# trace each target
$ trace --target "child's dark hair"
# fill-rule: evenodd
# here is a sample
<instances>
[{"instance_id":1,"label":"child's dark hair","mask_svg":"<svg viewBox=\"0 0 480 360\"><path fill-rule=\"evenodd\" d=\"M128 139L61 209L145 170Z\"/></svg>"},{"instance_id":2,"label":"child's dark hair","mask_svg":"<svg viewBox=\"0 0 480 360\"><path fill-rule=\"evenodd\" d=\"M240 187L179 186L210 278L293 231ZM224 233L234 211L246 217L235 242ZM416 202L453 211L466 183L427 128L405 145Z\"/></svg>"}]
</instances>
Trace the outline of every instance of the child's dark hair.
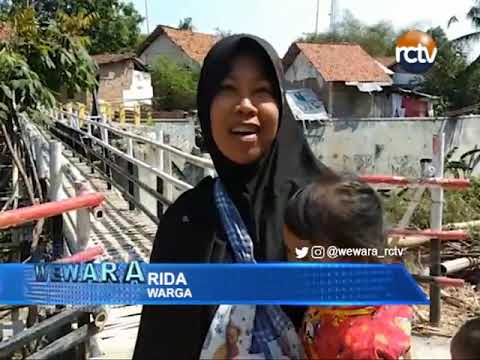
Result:
<instances>
[{"instance_id":1,"label":"child's dark hair","mask_svg":"<svg viewBox=\"0 0 480 360\"><path fill-rule=\"evenodd\" d=\"M467 359L480 359L480 318L476 318L466 322L459 330L456 334L452 340L451 349L452 347L452 354Z\"/></svg>"},{"instance_id":2,"label":"child's dark hair","mask_svg":"<svg viewBox=\"0 0 480 360\"><path fill-rule=\"evenodd\" d=\"M339 248L375 248L383 252L385 245L385 239L383 219L383 209L380 197L369 185L353 177L344 177L336 176L318 180L298 190L289 201L285 217L285 223L291 232L303 240L308 240L314 242L327 242Z\"/></svg>"}]
</instances>

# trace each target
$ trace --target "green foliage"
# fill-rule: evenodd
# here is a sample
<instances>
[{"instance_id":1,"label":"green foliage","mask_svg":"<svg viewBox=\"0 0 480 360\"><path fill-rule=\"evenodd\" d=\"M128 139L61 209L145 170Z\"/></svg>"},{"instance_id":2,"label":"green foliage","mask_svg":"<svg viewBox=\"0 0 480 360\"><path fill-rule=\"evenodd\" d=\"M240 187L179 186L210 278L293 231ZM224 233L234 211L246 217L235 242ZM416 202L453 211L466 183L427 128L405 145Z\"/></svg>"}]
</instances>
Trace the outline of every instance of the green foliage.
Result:
<instances>
[{"instance_id":1,"label":"green foliage","mask_svg":"<svg viewBox=\"0 0 480 360\"><path fill-rule=\"evenodd\" d=\"M445 157L445 162L444 166L445 170L445 173L452 175L456 178L465 178L470 177L473 172L477 167L480 162L480 150L475 145L475 148L462 154L457 160L452 160L452 159L458 150L458 147L454 147L453 149L449 151Z\"/></svg>"},{"instance_id":2,"label":"green foliage","mask_svg":"<svg viewBox=\"0 0 480 360\"><path fill-rule=\"evenodd\" d=\"M88 39L87 48L90 54L95 54L109 52L131 51L135 50L140 32L140 25L143 19L137 11L132 3L127 3L121 0L41 0L43 1L33 1L40 23L47 23L54 19L62 18L60 22L66 27L65 31L72 35L82 36ZM26 0L14 0L7 10L11 13ZM64 19L73 19L69 23Z\"/></svg>"},{"instance_id":3,"label":"green foliage","mask_svg":"<svg viewBox=\"0 0 480 360\"><path fill-rule=\"evenodd\" d=\"M193 22L191 17L188 17L181 20L180 21L178 27L178 29L183 30L188 30L193 31L194 29Z\"/></svg>"},{"instance_id":4,"label":"green foliage","mask_svg":"<svg viewBox=\"0 0 480 360\"><path fill-rule=\"evenodd\" d=\"M83 46L85 39L66 32L70 24L76 20L63 13L49 22L41 22L37 12L31 7L26 7L18 10L9 20L16 36L4 46L10 49L23 57L33 72L38 74L42 83L53 91L58 91L63 88L73 91L80 91L80 89L91 89L95 84L95 78L96 66Z\"/></svg>"},{"instance_id":5,"label":"green foliage","mask_svg":"<svg viewBox=\"0 0 480 360\"><path fill-rule=\"evenodd\" d=\"M5 122L11 119L12 115L16 111L20 112L25 111L37 110L44 106L53 106L55 100L50 91L44 87L37 73L33 71L23 57L5 48L0 51L0 121Z\"/></svg>"},{"instance_id":6,"label":"green foliage","mask_svg":"<svg viewBox=\"0 0 480 360\"><path fill-rule=\"evenodd\" d=\"M426 31L435 38L439 51L434 65L430 71L425 74L425 81L422 85L422 91L439 96L441 100L436 112L439 115L444 115L445 111L461 108L476 103L480 101L480 89L478 85L480 81L480 71L467 71L468 67L466 56L463 47L460 43L452 42L448 40L444 31L441 27L436 27Z\"/></svg>"},{"instance_id":7,"label":"green foliage","mask_svg":"<svg viewBox=\"0 0 480 360\"><path fill-rule=\"evenodd\" d=\"M83 46L85 40L65 31L76 21L64 14L47 22L42 20L33 7L17 7L11 8L8 14L8 25L12 30L13 36L6 42L0 44L0 55L1 59L0 80L2 110L11 117L15 117L17 112L38 110L42 107L51 107L54 102L53 94L63 89L74 91L86 90L94 88L96 67L94 63Z\"/></svg>"},{"instance_id":8,"label":"green foliage","mask_svg":"<svg viewBox=\"0 0 480 360\"><path fill-rule=\"evenodd\" d=\"M179 65L170 60L164 56L159 56L156 60L152 67L152 83L154 90L154 96L155 98L154 107L164 110L190 110L195 108L196 104L196 91L199 78L199 71L190 69L185 66Z\"/></svg>"},{"instance_id":9,"label":"green foliage","mask_svg":"<svg viewBox=\"0 0 480 360\"><path fill-rule=\"evenodd\" d=\"M137 39L137 41L135 47L135 52L139 53L138 52L138 50L145 40L147 39L148 35L149 34L140 34Z\"/></svg>"},{"instance_id":10,"label":"green foliage","mask_svg":"<svg viewBox=\"0 0 480 360\"><path fill-rule=\"evenodd\" d=\"M444 197L443 224L461 222L480 219L480 178L471 178L471 186L468 190L462 191L446 191ZM414 190L411 189L392 196L384 200L385 209L390 223L395 225L399 222L406 210L414 194ZM427 190L423 196L421 201L414 213L410 225L422 229L429 228L431 201L430 195Z\"/></svg>"},{"instance_id":11,"label":"green foliage","mask_svg":"<svg viewBox=\"0 0 480 360\"><path fill-rule=\"evenodd\" d=\"M218 27L216 27L215 30L217 36L221 38L224 38L232 35L232 31L230 30L224 30Z\"/></svg>"},{"instance_id":12,"label":"green foliage","mask_svg":"<svg viewBox=\"0 0 480 360\"><path fill-rule=\"evenodd\" d=\"M395 44L397 36L392 24L386 21L382 21L373 25L368 25L355 18L352 13L347 10L344 13L342 20L336 26L335 32L328 32L316 34L312 33L305 34L305 36L297 40L299 41L315 43L349 42L358 44L372 56L393 56L395 53Z\"/></svg>"}]
</instances>

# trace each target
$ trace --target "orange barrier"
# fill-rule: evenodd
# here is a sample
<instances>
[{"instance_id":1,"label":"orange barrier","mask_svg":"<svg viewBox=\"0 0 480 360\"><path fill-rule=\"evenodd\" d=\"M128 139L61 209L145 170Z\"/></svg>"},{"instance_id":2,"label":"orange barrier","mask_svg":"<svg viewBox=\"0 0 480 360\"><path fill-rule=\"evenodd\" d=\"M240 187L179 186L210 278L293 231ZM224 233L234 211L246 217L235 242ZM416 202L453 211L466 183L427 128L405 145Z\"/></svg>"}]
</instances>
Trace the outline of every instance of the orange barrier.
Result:
<instances>
[{"instance_id":1,"label":"orange barrier","mask_svg":"<svg viewBox=\"0 0 480 360\"><path fill-rule=\"evenodd\" d=\"M65 200L52 202L21 208L14 210L7 211L0 215L0 229L6 229L10 227L17 226L31 221L49 217L57 216L69 211L85 208L93 208L98 206L105 200L105 196L100 193L93 193L71 198Z\"/></svg>"},{"instance_id":2,"label":"orange barrier","mask_svg":"<svg viewBox=\"0 0 480 360\"><path fill-rule=\"evenodd\" d=\"M71 256L65 257L56 261L53 262L56 263L64 264L72 263L81 263L95 260L98 256L100 256L104 254L104 249L103 247L98 245L98 246L91 247L77 253Z\"/></svg>"},{"instance_id":3,"label":"orange barrier","mask_svg":"<svg viewBox=\"0 0 480 360\"><path fill-rule=\"evenodd\" d=\"M441 288L451 287L460 288L464 287L465 283L465 280L458 278L452 278L440 276L414 275L416 274L412 275L414 279L420 282L425 282L434 283L438 284Z\"/></svg>"},{"instance_id":4,"label":"orange barrier","mask_svg":"<svg viewBox=\"0 0 480 360\"><path fill-rule=\"evenodd\" d=\"M465 240L469 239L469 233L462 231L435 231L430 229L424 230L418 230L396 229L391 229L388 233L389 235L408 236L415 236L428 238L442 240Z\"/></svg>"},{"instance_id":5,"label":"orange barrier","mask_svg":"<svg viewBox=\"0 0 480 360\"><path fill-rule=\"evenodd\" d=\"M398 176L370 175L359 176L361 180L371 184L386 184L398 186L421 187L440 187L448 189L467 189L470 185L470 181L467 179L430 178L424 179L414 179Z\"/></svg>"}]
</instances>

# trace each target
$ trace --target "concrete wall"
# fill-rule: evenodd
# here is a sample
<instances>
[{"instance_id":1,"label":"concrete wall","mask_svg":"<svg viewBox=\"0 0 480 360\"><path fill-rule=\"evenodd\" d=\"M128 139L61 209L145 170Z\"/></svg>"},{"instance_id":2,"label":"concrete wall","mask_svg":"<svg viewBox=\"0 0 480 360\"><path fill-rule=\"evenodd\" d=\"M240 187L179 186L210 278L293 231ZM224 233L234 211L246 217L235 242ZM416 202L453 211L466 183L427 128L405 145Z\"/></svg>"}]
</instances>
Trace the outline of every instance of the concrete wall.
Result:
<instances>
[{"instance_id":1,"label":"concrete wall","mask_svg":"<svg viewBox=\"0 0 480 360\"><path fill-rule=\"evenodd\" d=\"M142 53L139 57L147 64L152 66L158 56L163 55L167 57L178 64L184 64L190 67L199 69L200 65L193 60L188 56L175 44L165 35L161 35L156 38Z\"/></svg>"},{"instance_id":2,"label":"concrete wall","mask_svg":"<svg viewBox=\"0 0 480 360\"><path fill-rule=\"evenodd\" d=\"M128 72L133 70L133 64L126 62L121 62L102 65L99 68L100 79L99 94L99 99L110 102L117 102L123 100L123 90L129 88L131 83Z\"/></svg>"},{"instance_id":3,"label":"concrete wall","mask_svg":"<svg viewBox=\"0 0 480 360\"><path fill-rule=\"evenodd\" d=\"M480 147L480 115L455 119L440 119L426 118L422 120L387 119L355 120L337 120L309 123L305 133L310 146L319 159L337 171L354 172L360 174L375 174L420 177L420 158L432 158L432 141L435 134L445 131L447 151L455 146L459 147L454 160L475 147ZM194 121L164 121L156 124L170 139L170 144L187 152L192 152L194 141ZM176 156L172 156L175 165L173 171L175 177L192 184L196 184L205 176L204 171L182 160ZM155 151L146 144L135 146L135 157L153 165L157 162ZM156 214L156 199L143 190L137 190L135 195L152 213ZM154 189L156 185L156 177L143 169L135 167L135 174L145 183ZM145 127L134 132L145 136L154 137L154 129ZM127 181L123 178L116 179L127 187ZM117 159L119 165L126 168L125 162ZM474 175L480 175L480 166L474 171ZM178 196L180 192L174 189L174 196Z\"/></svg>"},{"instance_id":4,"label":"concrete wall","mask_svg":"<svg viewBox=\"0 0 480 360\"><path fill-rule=\"evenodd\" d=\"M391 120L380 121L356 120L332 120L323 124L317 123L311 124L306 131L307 139L315 154L325 163L338 171L347 171L362 174L374 174L416 176L420 176L420 158L432 158L432 136L440 131L443 121L430 120L426 121Z\"/></svg>"},{"instance_id":5,"label":"concrete wall","mask_svg":"<svg viewBox=\"0 0 480 360\"><path fill-rule=\"evenodd\" d=\"M132 106L137 103L140 102L144 104L151 104L151 100L153 96L153 89L151 79L151 75L147 72L132 70L129 74L130 79L131 77L130 87L124 90L123 91L123 100L125 106Z\"/></svg>"}]
</instances>

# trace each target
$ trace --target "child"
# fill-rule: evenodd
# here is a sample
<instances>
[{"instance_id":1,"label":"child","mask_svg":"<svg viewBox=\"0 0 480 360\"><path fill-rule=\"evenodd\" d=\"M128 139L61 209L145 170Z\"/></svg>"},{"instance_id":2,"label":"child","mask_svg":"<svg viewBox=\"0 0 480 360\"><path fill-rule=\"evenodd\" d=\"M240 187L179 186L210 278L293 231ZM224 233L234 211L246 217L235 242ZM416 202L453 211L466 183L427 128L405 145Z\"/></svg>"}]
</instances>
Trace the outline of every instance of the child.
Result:
<instances>
[{"instance_id":1,"label":"child","mask_svg":"<svg viewBox=\"0 0 480 360\"><path fill-rule=\"evenodd\" d=\"M289 260L295 260L295 249L314 246L345 248L364 248L377 249L378 253L382 254L385 242L383 223L383 211L380 199L374 190L366 184L354 179L338 178L330 178L312 183L301 189L290 199L286 212L284 231L284 237L289 255ZM408 357L410 346L410 322L413 315L410 306L386 306L346 307L311 307L307 310L300 335L309 359L399 359ZM308 257L309 261L331 261L372 262L378 259L369 258L315 259Z\"/></svg>"},{"instance_id":2,"label":"child","mask_svg":"<svg viewBox=\"0 0 480 360\"><path fill-rule=\"evenodd\" d=\"M453 338L451 342L450 348L452 360L475 359L480 359L480 318L476 318L468 321L462 326Z\"/></svg>"}]
</instances>

